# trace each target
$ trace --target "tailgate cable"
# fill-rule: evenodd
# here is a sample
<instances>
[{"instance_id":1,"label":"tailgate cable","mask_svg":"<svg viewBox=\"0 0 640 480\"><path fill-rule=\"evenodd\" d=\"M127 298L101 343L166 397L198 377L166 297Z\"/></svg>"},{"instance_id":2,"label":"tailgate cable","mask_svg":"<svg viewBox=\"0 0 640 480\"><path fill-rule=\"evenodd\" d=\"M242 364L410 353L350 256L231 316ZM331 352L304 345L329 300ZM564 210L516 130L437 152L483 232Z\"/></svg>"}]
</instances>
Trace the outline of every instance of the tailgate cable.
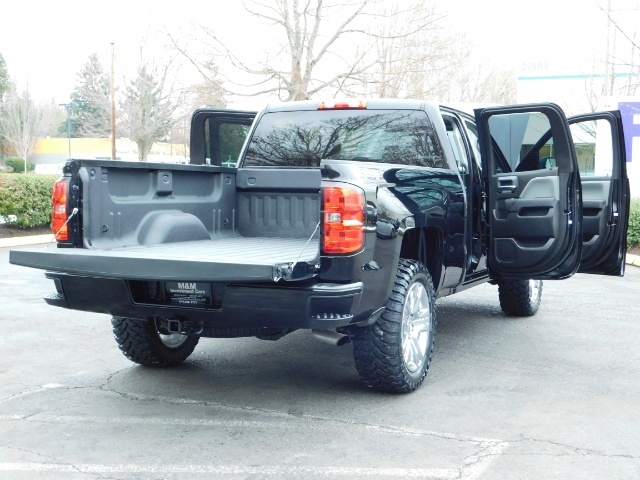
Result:
<instances>
[{"instance_id":1,"label":"tailgate cable","mask_svg":"<svg viewBox=\"0 0 640 480\"><path fill-rule=\"evenodd\" d=\"M44 247L46 249L48 248L50 244L54 241L59 233L78 212L78 208L74 206L74 208L71 213L71 214L57 232L55 232L52 238Z\"/></svg>"},{"instance_id":2,"label":"tailgate cable","mask_svg":"<svg viewBox=\"0 0 640 480\"><path fill-rule=\"evenodd\" d=\"M318 230L321 222L320 223L319 221L314 230L302 249L296 260L291 264L290 271L293 272L293 270L305 251L310 242L313 238Z\"/></svg>"}]
</instances>

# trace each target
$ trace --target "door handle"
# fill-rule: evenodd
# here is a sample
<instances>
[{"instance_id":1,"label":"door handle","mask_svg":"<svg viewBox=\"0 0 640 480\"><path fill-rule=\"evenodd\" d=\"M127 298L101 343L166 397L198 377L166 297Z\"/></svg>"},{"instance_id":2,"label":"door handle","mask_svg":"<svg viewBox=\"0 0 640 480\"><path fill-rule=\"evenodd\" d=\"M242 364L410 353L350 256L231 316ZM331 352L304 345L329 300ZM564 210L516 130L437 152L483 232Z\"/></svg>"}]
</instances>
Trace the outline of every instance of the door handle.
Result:
<instances>
[{"instance_id":1,"label":"door handle","mask_svg":"<svg viewBox=\"0 0 640 480\"><path fill-rule=\"evenodd\" d=\"M504 177L498 177L498 182L497 191L499 194L504 193L511 193L515 192L518 186L518 176L506 176Z\"/></svg>"}]
</instances>

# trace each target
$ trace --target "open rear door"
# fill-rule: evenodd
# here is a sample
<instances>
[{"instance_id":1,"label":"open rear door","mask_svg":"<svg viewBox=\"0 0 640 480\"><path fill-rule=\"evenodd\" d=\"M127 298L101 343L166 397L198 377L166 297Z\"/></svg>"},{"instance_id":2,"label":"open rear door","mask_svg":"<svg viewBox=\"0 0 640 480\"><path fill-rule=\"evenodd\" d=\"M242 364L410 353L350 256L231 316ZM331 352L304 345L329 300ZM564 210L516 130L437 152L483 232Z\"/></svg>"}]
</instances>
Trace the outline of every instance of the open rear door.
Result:
<instances>
[{"instance_id":1,"label":"open rear door","mask_svg":"<svg viewBox=\"0 0 640 480\"><path fill-rule=\"evenodd\" d=\"M582 247L582 224L581 188L576 156L568 123L560 107L553 104L536 104L480 109L475 111L480 142L487 206L486 216L489 238L489 267L494 278L531 279L566 278L575 273L580 263Z\"/></svg>"},{"instance_id":2,"label":"open rear door","mask_svg":"<svg viewBox=\"0 0 640 480\"><path fill-rule=\"evenodd\" d=\"M581 178L583 205L583 247L579 272L620 276L624 275L629 208L629 183L626 172L626 159L624 137L620 112L601 112L573 117L569 121Z\"/></svg>"}]
</instances>

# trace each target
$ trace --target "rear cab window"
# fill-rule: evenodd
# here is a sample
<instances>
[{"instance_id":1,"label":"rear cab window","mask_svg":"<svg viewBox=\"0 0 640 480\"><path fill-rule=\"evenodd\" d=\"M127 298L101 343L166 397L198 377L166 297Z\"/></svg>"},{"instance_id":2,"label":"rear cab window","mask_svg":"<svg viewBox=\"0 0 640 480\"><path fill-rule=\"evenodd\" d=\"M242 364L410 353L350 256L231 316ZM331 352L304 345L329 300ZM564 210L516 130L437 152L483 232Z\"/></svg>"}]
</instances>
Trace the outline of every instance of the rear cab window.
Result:
<instances>
[{"instance_id":1,"label":"rear cab window","mask_svg":"<svg viewBox=\"0 0 640 480\"><path fill-rule=\"evenodd\" d=\"M433 125L426 113L420 110L358 109L337 110L269 112L261 117L248 143L243 162L243 167L319 167L323 160L342 160L418 166L449 169Z\"/></svg>"}]
</instances>

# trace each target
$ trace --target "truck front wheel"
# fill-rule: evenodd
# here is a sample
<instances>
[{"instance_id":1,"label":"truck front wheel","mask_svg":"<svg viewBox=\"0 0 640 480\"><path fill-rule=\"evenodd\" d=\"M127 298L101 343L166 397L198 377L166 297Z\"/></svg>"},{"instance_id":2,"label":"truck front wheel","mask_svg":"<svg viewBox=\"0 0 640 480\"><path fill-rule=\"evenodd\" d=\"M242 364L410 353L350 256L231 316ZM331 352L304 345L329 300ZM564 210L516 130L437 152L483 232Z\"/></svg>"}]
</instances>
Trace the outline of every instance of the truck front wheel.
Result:
<instances>
[{"instance_id":1,"label":"truck front wheel","mask_svg":"<svg viewBox=\"0 0 640 480\"><path fill-rule=\"evenodd\" d=\"M112 325L114 336L122 353L133 362L143 365L160 367L177 365L185 361L195 348L199 340L199 337L177 334L164 334L160 332L158 323L155 318L146 319L137 319L122 317L112 317Z\"/></svg>"},{"instance_id":2,"label":"truck front wheel","mask_svg":"<svg viewBox=\"0 0 640 480\"><path fill-rule=\"evenodd\" d=\"M382 314L372 326L353 329L354 356L357 370L365 384L376 389L390 392L403 393L411 392L420 386L426 376L431 360L436 327L435 298L432 280L425 266L418 261L401 259L398 268L391 295Z\"/></svg>"},{"instance_id":3,"label":"truck front wheel","mask_svg":"<svg viewBox=\"0 0 640 480\"><path fill-rule=\"evenodd\" d=\"M532 316L537 312L541 301L542 289L543 284L542 280L510 280L499 282L498 287L500 305L504 313L509 316L517 316L521 317Z\"/></svg>"}]
</instances>

